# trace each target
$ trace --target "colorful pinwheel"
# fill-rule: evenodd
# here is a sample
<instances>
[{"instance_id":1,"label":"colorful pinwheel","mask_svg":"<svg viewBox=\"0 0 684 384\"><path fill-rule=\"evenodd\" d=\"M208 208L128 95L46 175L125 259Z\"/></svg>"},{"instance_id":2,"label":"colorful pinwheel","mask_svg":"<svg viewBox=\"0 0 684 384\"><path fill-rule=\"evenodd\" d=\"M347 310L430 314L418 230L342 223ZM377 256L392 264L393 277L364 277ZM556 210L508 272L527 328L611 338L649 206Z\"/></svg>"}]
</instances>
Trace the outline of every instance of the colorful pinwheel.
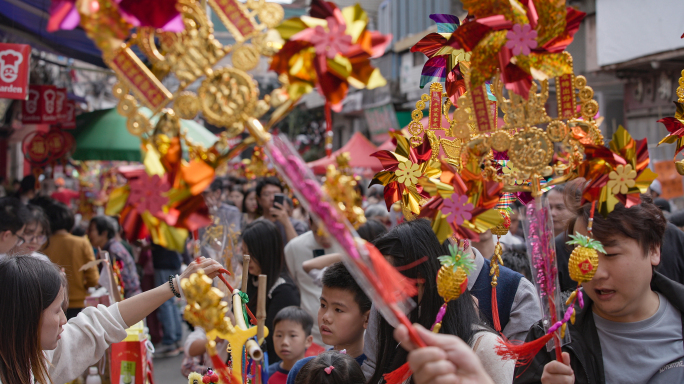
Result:
<instances>
[{"instance_id":1,"label":"colorful pinwheel","mask_svg":"<svg viewBox=\"0 0 684 384\"><path fill-rule=\"evenodd\" d=\"M310 16L304 16L284 21L277 29L286 42L283 47L273 58L270 68L279 74L287 75L289 81L288 92L291 100L296 100L314 88L330 103L333 110L339 112L350 85L355 87L372 89L386 85L386 81L378 69L371 66L370 59L381 56L391 40L391 35L383 35L378 32L367 30L368 16L359 4L339 10L334 3L320 0L312 0Z\"/></svg>"},{"instance_id":2,"label":"colorful pinwheel","mask_svg":"<svg viewBox=\"0 0 684 384\"><path fill-rule=\"evenodd\" d=\"M503 187L503 183L485 179L477 163L463 168L460 173L448 162L442 161L441 175L430 179L425 188L432 194L432 198L421 207L420 217L426 217L432 220L432 227L441 243L453 234L460 239L479 240L479 234L495 227L503 222L503 218L497 207Z\"/></svg>"},{"instance_id":3,"label":"colorful pinwheel","mask_svg":"<svg viewBox=\"0 0 684 384\"><path fill-rule=\"evenodd\" d=\"M455 49L461 49L472 53L471 62L471 82L474 87L479 86L492 77L500 70L507 89L527 98L532 79L541 80L573 72L568 57L561 52L571 43L585 14L570 7L566 8L564 2L555 2L536 0L505 2L494 0L464 0L463 5L473 17L457 28L449 39L449 46Z\"/></svg>"},{"instance_id":4,"label":"colorful pinwheel","mask_svg":"<svg viewBox=\"0 0 684 384\"><path fill-rule=\"evenodd\" d=\"M431 161L432 151L429 140L425 137L422 144L414 149L405 137L399 131L393 131L389 133L397 143L396 151L381 150L371 155L379 159L385 169L376 174L370 185L380 184L384 186L384 196L388 210L397 201L401 200L404 207L408 208L413 214L420 214L420 202L431 197L423 188L420 182L429 178L439 177L440 172L439 163Z\"/></svg>"},{"instance_id":5,"label":"colorful pinwheel","mask_svg":"<svg viewBox=\"0 0 684 384\"><path fill-rule=\"evenodd\" d=\"M684 147L684 103L674 102L676 106L676 112L674 117L666 117L659 120L657 122L663 123L666 127L669 133L669 135L662 139L658 144L659 145L663 143L676 143L676 149L674 155L675 159L677 155Z\"/></svg>"},{"instance_id":6,"label":"colorful pinwheel","mask_svg":"<svg viewBox=\"0 0 684 384\"><path fill-rule=\"evenodd\" d=\"M586 160L579 166L579 176L583 177L589 181L583 192L581 203L597 201L598 209L603 216L607 216L619 201L628 208L641 203L640 194L647 192L648 187L657 176L657 175L648 168L649 162L647 139L635 140L621 125L614 134L609 148L593 145L585 145Z\"/></svg>"},{"instance_id":7,"label":"colorful pinwheel","mask_svg":"<svg viewBox=\"0 0 684 384\"><path fill-rule=\"evenodd\" d=\"M454 48L451 44L454 42L453 33L459 26L459 18L453 15L443 14L433 14L428 16L437 23L437 32L429 34L423 38L411 48L411 52L421 52L427 56L428 60L424 65L421 74L420 89L429 83L436 81L445 83L445 89L448 96L455 105L458 97L466 92L465 82L459 67L459 62L468 62L471 54L463 49Z\"/></svg>"}]
</instances>

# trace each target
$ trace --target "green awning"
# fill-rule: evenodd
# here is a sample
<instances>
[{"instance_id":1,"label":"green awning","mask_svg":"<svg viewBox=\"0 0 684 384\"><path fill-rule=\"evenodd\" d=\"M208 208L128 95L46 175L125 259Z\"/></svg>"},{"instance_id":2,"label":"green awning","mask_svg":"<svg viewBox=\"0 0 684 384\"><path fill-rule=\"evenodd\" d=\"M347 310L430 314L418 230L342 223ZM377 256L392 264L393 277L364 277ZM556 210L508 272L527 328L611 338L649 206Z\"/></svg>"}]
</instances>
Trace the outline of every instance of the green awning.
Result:
<instances>
[{"instance_id":1,"label":"green awning","mask_svg":"<svg viewBox=\"0 0 684 384\"><path fill-rule=\"evenodd\" d=\"M130 134L126 127L126 118L122 116L114 109L105 109L79 115L76 120L77 127L73 134L76 140L76 149L72 157L76 160L140 161L141 161L141 142L139 138ZM191 120L181 120L182 130L186 130L190 139L196 143L208 147L212 146L218 139L215 135L199 124ZM153 115L151 111L146 108L140 108L141 112L149 117ZM152 126L156 124L158 117L151 119Z\"/></svg>"}]
</instances>

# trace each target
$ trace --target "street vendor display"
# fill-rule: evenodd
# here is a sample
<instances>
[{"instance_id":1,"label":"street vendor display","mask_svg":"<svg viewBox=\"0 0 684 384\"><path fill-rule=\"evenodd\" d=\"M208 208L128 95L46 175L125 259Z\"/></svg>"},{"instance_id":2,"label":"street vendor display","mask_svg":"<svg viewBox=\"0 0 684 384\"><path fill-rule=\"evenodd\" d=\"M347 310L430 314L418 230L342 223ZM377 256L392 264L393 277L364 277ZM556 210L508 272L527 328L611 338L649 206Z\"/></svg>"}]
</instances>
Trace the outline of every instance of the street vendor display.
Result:
<instances>
[{"instance_id":1,"label":"street vendor display","mask_svg":"<svg viewBox=\"0 0 684 384\"><path fill-rule=\"evenodd\" d=\"M143 168L121 170L130 182L111 196L111 210L121 212L123 224L138 236L148 231L156 243L179 250L190 232L212 223L200 194L211 181L218 163L233 156L249 142L255 142L303 205L344 251L346 266L391 325L405 324L415 345L425 346L404 314L415 305L416 283L393 268L376 248L360 239L355 231L359 217L352 196L347 194L351 180L330 168L323 188L285 137L272 135L267 131L290 111L300 97L315 88L326 98L326 109L339 110L350 85L358 88L384 86L384 79L369 61L382 53L392 37L367 30L368 17L358 5L341 9L330 2L313 0L310 15L282 22L283 8L263 0L206 0L236 41L233 46L222 46L213 36L213 26L198 0L178 0L173 8L166 4L158 19L149 17L152 1L133 7L127 2L85 0L75 2L81 25L102 51L104 58L120 79L113 91L119 99L118 111L127 118L130 133L142 137L146 154ZM438 24L437 32L426 36L411 49L429 57L421 76L421 88L433 81L417 103L408 128L409 137L392 132L397 149L375 153L384 168L371 183L384 185L387 208L398 202L406 219L429 218L440 241L456 242L441 271L438 277L446 306L458 299L470 267L462 250L488 230L501 237L509 230L509 203L516 197L524 204L525 232L537 288L543 304L546 336L527 344L500 344L499 354L526 361L551 340L559 358L566 323L572 320L575 302L583 303L578 292L569 301L565 311L558 290L556 256L549 206L541 196L553 186L581 177L587 180L582 202L593 202L604 217L620 202L630 208L656 176L649 170L646 140L634 140L624 129L618 129L607 149L596 119L599 108L585 77L575 75L570 54L565 52L585 15L561 2L527 1L463 0L463 6L471 15L462 23L453 15L430 15ZM264 382L258 367L243 365L243 348L256 353L260 340L250 339L257 333L241 315L241 293L233 292L236 326L225 319L226 305L201 272L182 283L188 299L187 319L207 329L210 355L215 336L231 342L232 368L214 360L215 371L223 382ZM193 119L199 112L208 122L226 129L217 145L208 149L192 146L190 163L181 159L178 119ZM574 241L580 246L571 260L571 272L578 282L591 280L600 243L577 236ZM278 73L283 86L260 99L256 81L246 72L255 67L261 56L272 57L271 69ZM502 248L498 243L491 262L493 327L500 332L496 291ZM406 365L385 378L390 382L401 382L411 374ZM155 128L138 109L142 104L161 116ZM179 88L172 92L160 81L173 74L179 81ZM251 137L231 149L226 141L246 131ZM230 53L232 66L215 69L215 63ZM149 69L135 53L134 46L152 63ZM186 90L194 81L202 81L197 93ZM547 104L556 102L556 116L546 109ZM425 107L430 112L426 126L421 121ZM551 84L555 85L556 99L549 100ZM326 150L331 151L331 135L326 135ZM252 163L260 169L261 151ZM269 121L258 120L271 108Z\"/></svg>"}]
</instances>

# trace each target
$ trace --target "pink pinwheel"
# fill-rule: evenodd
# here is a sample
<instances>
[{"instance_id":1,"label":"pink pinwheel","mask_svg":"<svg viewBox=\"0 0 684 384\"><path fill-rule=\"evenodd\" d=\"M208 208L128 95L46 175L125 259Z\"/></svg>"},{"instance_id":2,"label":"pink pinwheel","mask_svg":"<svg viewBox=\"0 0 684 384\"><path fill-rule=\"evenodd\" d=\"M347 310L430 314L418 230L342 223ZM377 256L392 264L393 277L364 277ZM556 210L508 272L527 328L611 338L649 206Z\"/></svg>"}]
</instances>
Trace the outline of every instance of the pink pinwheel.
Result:
<instances>
[{"instance_id":1,"label":"pink pinwheel","mask_svg":"<svg viewBox=\"0 0 684 384\"><path fill-rule=\"evenodd\" d=\"M472 217L472 211L474 207L472 203L468 203L468 196L454 193L450 198L444 200L442 208L442 212L445 216L449 216L446 220L457 225L462 225L465 220L470 220Z\"/></svg>"},{"instance_id":2,"label":"pink pinwheel","mask_svg":"<svg viewBox=\"0 0 684 384\"><path fill-rule=\"evenodd\" d=\"M148 210L153 216L162 211L163 206L169 202L169 198L161 194L169 191L170 186L165 178L160 178L158 174L151 177L146 174L130 181L130 194L128 198L129 204L135 206L137 211L141 214Z\"/></svg>"},{"instance_id":3,"label":"pink pinwheel","mask_svg":"<svg viewBox=\"0 0 684 384\"><path fill-rule=\"evenodd\" d=\"M305 30L293 36L290 40L307 40L314 45L315 49L317 55L325 56L330 59L334 59L338 53L346 55L351 47L352 39L350 35L345 34L346 28L346 24L340 24L334 16L326 18L328 25L328 32L320 25L315 27L314 30Z\"/></svg>"},{"instance_id":4,"label":"pink pinwheel","mask_svg":"<svg viewBox=\"0 0 684 384\"><path fill-rule=\"evenodd\" d=\"M513 55L521 55L519 54L529 55L532 49L537 48L537 31L533 29L529 24L519 25L521 24L516 24L507 32L506 37L508 40L505 45L507 48L512 49Z\"/></svg>"}]
</instances>

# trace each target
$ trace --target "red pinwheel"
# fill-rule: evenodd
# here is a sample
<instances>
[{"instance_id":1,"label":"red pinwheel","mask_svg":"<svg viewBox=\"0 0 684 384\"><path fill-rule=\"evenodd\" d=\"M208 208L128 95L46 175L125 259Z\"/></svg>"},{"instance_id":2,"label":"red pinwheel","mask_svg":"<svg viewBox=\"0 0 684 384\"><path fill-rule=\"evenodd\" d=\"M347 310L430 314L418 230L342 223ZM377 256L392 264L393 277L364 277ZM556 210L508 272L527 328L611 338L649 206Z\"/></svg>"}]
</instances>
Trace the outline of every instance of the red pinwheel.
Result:
<instances>
[{"instance_id":1,"label":"red pinwheel","mask_svg":"<svg viewBox=\"0 0 684 384\"><path fill-rule=\"evenodd\" d=\"M670 134L663 139L657 144L659 145L663 143L676 143L676 149L673 157L676 158L677 154L684 149L684 103L674 102L676 106L676 112L674 117L666 117L656 121L664 124Z\"/></svg>"},{"instance_id":2,"label":"red pinwheel","mask_svg":"<svg viewBox=\"0 0 684 384\"><path fill-rule=\"evenodd\" d=\"M440 173L438 163L431 161L432 151L429 141L426 136L422 144L416 148L412 147L407 139L399 131L393 131L389 133L397 143L396 151L381 150L371 155L379 159L385 169L376 174L370 185L380 184L385 186L384 195L388 210L396 201L400 201L414 214L420 213L420 202L431 197L418 182L425 178L438 177Z\"/></svg>"}]
</instances>

